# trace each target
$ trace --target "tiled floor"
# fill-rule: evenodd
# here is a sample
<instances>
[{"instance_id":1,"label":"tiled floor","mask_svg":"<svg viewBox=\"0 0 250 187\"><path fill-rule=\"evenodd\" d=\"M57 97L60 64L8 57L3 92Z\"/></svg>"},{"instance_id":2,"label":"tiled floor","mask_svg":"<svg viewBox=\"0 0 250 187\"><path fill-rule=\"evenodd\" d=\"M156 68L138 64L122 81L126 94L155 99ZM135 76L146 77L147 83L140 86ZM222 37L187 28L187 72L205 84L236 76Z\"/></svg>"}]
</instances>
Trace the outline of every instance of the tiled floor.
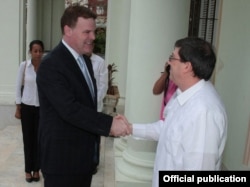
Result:
<instances>
[{"instance_id":1,"label":"tiled floor","mask_svg":"<svg viewBox=\"0 0 250 187\"><path fill-rule=\"evenodd\" d=\"M21 125L12 125L6 127L0 131L0 187L43 187L43 178L40 182L36 182L28 183L26 182L24 176L24 168L23 145L22 140ZM109 137L102 137L101 142L101 146L100 163L97 174L93 175L92 187L114 187L114 170L113 147L113 139L115 138Z\"/></svg>"},{"instance_id":2,"label":"tiled floor","mask_svg":"<svg viewBox=\"0 0 250 187\"><path fill-rule=\"evenodd\" d=\"M1 123L5 125L0 125L0 187L43 187L43 180L41 176L41 181L37 182L28 183L25 181L24 164L23 145L21 128L20 121L13 118L12 114L14 113L14 107L0 107ZM101 145L100 162L99 166L98 171L93 177L92 183L92 187L115 187L115 166L113 146L114 138L112 137L101 137ZM124 105L118 105L116 109L117 109L117 113L122 114L124 113ZM109 107L105 107L104 112L111 115L115 115Z\"/></svg>"}]
</instances>

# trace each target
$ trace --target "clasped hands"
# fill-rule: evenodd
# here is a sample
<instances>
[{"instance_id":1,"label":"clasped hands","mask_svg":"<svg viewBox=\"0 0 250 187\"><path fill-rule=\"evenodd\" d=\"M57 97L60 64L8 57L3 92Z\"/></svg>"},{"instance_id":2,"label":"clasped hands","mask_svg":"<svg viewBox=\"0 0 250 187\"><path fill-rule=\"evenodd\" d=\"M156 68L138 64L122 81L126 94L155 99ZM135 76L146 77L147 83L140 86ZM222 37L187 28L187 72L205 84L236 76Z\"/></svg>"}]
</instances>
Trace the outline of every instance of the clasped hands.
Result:
<instances>
[{"instance_id":1,"label":"clasped hands","mask_svg":"<svg viewBox=\"0 0 250 187\"><path fill-rule=\"evenodd\" d=\"M115 136L115 137L118 136L126 136L132 134L132 126L128 121L125 116L118 114L120 115L115 116L113 119L112 125L110 131L110 135Z\"/></svg>"}]
</instances>

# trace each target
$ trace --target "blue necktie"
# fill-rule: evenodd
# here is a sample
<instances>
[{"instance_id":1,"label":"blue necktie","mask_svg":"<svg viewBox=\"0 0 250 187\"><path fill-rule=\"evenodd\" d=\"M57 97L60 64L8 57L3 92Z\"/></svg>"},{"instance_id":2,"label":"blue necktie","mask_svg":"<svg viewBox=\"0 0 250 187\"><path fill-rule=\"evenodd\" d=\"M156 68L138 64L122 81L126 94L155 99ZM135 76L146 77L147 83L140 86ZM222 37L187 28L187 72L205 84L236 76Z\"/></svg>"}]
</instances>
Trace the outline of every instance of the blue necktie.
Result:
<instances>
[{"instance_id":1,"label":"blue necktie","mask_svg":"<svg viewBox=\"0 0 250 187\"><path fill-rule=\"evenodd\" d=\"M77 59L78 62L81 70L87 82L89 89L90 89L93 100L94 100L95 96L94 91L94 87L89 73L86 65L85 61L82 56L79 56Z\"/></svg>"}]
</instances>

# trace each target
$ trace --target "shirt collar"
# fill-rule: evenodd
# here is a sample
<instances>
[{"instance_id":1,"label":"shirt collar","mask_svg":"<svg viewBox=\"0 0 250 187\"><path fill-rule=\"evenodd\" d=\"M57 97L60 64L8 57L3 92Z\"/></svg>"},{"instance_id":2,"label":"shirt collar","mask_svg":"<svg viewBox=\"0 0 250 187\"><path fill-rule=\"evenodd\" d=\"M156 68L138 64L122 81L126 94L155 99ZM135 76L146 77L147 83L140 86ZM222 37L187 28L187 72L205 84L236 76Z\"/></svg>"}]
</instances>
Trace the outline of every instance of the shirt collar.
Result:
<instances>
[{"instance_id":1,"label":"shirt collar","mask_svg":"<svg viewBox=\"0 0 250 187\"><path fill-rule=\"evenodd\" d=\"M62 42L65 46L70 52L72 54L76 61L77 61L77 60L80 55L71 47L62 39Z\"/></svg>"},{"instance_id":2,"label":"shirt collar","mask_svg":"<svg viewBox=\"0 0 250 187\"><path fill-rule=\"evenodd\" d=\"M30 59L26 61L26 66L29 66L27 67L31 66L32 62L31 63L31 59Z\"/></svg>"},{"instance_id":3,"label":"shirt collar","mask_svg":"<svg viewBox=\"0 0 250 187\"><path fill-rule=\"evenodd\" d=\"M177 100L181 106L182 105L186 103L184 102L187 102L189 99L190 98L197 92L201 89L200 88L204 86L205 82L205 80L203 79L201 80L194 85L189 88L183 92L178 88L176 92L177 94Z\"/></svg>"}]
</instances>

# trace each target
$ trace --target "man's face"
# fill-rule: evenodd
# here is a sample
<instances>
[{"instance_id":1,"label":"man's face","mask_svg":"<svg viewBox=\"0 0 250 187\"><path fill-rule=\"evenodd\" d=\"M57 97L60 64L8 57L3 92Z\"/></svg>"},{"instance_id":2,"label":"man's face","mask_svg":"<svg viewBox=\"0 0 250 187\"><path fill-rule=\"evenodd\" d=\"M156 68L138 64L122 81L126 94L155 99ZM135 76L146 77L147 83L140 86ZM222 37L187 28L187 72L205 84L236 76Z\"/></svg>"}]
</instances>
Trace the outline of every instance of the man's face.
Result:
<instances>
[{"instance_id":1,"label":"man's face","mask_svg":"<svg viewBox=\"0 0 250 187\"><path fill-rule=\"evenodd\" d=\"M91 18L87 19L85 19L81 17L79 17L77 22L75 28L70 28L70 46L80 54L91 54L93 49L93 42L95 39L95 28L96 30L95 20Z\"/></svg>"},{"instance_id":2,"label":"man's face","mask_svg":"<svg viewBox=\"0 0 250 187\"><path fill-rule=\"evenodd\" d=\"M179 84L177 83L181 80L183 67L184 63L182 63L178 52L179 52L179 48L175 48L171 55L170 55L168 63L170 66L170 76L169 76L172 81L177 85Z\"/></svg>"}]
</instances>

